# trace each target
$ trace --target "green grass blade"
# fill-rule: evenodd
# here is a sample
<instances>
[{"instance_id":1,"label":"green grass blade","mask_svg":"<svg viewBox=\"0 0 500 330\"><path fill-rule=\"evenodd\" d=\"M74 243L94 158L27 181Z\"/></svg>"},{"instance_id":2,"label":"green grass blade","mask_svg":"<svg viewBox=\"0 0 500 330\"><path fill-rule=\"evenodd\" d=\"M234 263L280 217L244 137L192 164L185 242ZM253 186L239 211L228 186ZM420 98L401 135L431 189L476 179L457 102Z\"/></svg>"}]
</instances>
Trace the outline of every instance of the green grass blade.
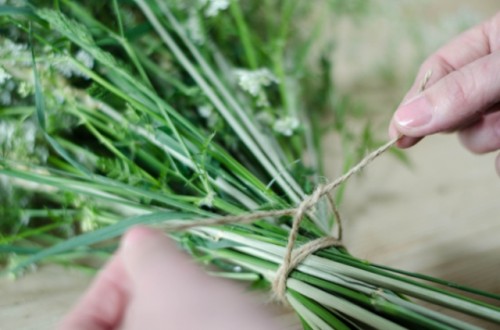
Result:
<instances>
[{"instance_id":1,"label":"green grass blade","mask_svg":"<svg viewBox=\"0 0 500 330\"><path fill-rule=\"evenodd\" d=\"M141 224L146 225L152 225L168 221L188 219L192 217L191 215L185 213L169 212L157 212L149 214L133 217L122 220L116 223L91 232L74 237L39 252L24 260L14 268L9 270L9 272L17 273L26 267L45 258L60 254L80 248L88 247L90 245L118 237L123 234L126 230L135 225Z\"/></svg>"}]
</instances>

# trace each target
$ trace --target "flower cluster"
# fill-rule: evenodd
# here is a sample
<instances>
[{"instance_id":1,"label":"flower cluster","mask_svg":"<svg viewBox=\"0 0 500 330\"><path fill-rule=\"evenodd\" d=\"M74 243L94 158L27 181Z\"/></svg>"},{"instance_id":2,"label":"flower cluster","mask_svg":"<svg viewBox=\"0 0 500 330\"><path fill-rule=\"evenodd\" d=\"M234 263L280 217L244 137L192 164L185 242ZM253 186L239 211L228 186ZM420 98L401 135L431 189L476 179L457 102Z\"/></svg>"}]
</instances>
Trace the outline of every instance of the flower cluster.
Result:
<instances>
[{"instance_id":1,"label":"flower cluster","mask_svg":"<svg viewBox=\"0 0 500 330\"><path fill-rule=\"evenodd\" d=\"M269 103L265 93L264 88L269 86L274 83L278 83L277 77L269 70L265 68L261 68L253 71L244 69L239 69L235 71L238 83L240 87L251 95L257 98L257 105L262 107L269 106Z\"/></svg>"},{"instance_id":2,"label":"flower cluster","mask_svg":"<svg viewBox=\"0 0 500 330\"><path fill-rule=\"evenodd\" d=\"M67 78L74 77L88 78L85 73L81 72L81 71L71 60L67 55L61 55L56 57L53 63L53 67L60 73ZM80 49L75 55L75 59L89 69L93 68L94 64L94 60L92 56L88 53Z\"/></svg>"},{"instance_id":3,"label":"flower cluster","mask_svg":"<svg viewBox=\"0 0 500 330\"><path fill-rule=\"evenodd\" d=\"M206 6L205 12L205 16L208 17L213 17L217 16L220 12L226 10L230 5L230 0L202 0L202 4L204 2Z\"/></svg>"},{"instance_id":4,"label":"flower cluster","mask_svg":"<svg viewBox=\"0 0 500 330\"><path fill-rule=\"evenodd\" d=\"M299 126L299 120L295 117L285 116L287 117L280 118L276 120L273 126L274 131L275 131L280 134L287 137L292 136Z\"/></svg>"}]
</instances>

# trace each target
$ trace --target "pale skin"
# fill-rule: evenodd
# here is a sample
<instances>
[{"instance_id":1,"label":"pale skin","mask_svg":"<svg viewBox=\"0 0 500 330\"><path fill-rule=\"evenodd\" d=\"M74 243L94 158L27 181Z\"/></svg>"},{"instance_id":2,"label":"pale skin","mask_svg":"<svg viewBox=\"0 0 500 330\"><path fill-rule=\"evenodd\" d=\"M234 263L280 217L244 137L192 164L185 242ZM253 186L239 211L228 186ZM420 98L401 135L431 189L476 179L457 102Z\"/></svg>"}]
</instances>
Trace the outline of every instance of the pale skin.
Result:
<instances>
[{"instance_id":1,"label":"pale skin","mask_svg":"<svg viewBox=\"0 0 500 330\"><path fill-rule=\"evenodd\" d=\"M210 276L188 256L178 249L175 243L160 232L141 226L130 229L123 237L119 249L97 276L85 294L60 324L59 330L104 330L119 329L126 330L144 329L153 330L176 329L195 330L200 329L215 330L221 329L268 330L285 329L271 314L263 303L250 294L241 286L231 282Z\"/></svg>"},{"instance_id":2,"label":"pale skin","mask_svg":"<svg viewBox=\"0 0 500 330\"><path fill-rule=\"evenodd\" d=\"M232 283L208 276L184 254L163 234L144 227L136 227L125 234L118 251L100 273L83 297L61 323L60 329L84 330L127 329L283 329L255 299ZM425 136L441 132L457 132L462 143L466 148L476 153L494 152L500 150L500 11L496 16L457 37L428 58L422 65L413 85L394 114L389 129L390 137L405 136L397 143L400 148L412 147ZM432 74L423 92L419 92L420 83L431 69ZM496 159L496 169L500 176L500 154Z\"/></svg>"},{"instance_id":3,"label":"pale skin","mask_svg":"<svg viewBox=\"0 0 500 330\"><path fill-rule=\"evenodd\" d=\"M498 151L500 147L500 12L491 19L461 34L428 58L422 65L414 83L393 116L389 129L389 134L393 139L400 134L405 136L397 143L400 148L407 148L412 146L425 136L441 132L456 132L463 145L472 152L480 154ZM420 93L419 89L422 81L428 71L432 73L424 91ZM496 159L496 170L500 176L500 154Z\"/></svg>"}]
</instances>

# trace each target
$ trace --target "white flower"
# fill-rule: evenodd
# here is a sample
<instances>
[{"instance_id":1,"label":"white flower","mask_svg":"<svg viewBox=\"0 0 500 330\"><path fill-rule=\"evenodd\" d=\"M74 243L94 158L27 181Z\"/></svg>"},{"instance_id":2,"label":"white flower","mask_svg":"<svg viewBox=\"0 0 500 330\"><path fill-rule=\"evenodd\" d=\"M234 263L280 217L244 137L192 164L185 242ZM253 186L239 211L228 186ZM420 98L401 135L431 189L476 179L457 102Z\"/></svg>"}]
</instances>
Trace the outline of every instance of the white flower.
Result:
<instances>
[{"instance_id":1,"label":"white flower","mask_svg":"<svg viewBox=\"0 0 500 330\"><path fill-rule=\"evenodd\" d=\"M274 124L273 129L277 132L283 135L288 137L293 135L294 131L299 127L299 120L295 117L287 117L289 116L278 119Z\"/></svg>"},{"instance_id":2,"label":"white flower","mask_svg":"<svg viewBox=\"0 0 500 330\"><path fill-rule=\"evenodd\" d=\"M64 76L68 78L72 77L74 73L77 69L67 56L58 56L54 62L53 63L53 67L60 73Z\"/></svg>"},{"instance_id":3,"label":"white flower","mask_svg":"<svg viewBox=\"0 0 500 330\"><path fill-rule=\"evenodd\" d=\"M3 84L12 77L4 68L0 66L0 84Z\"/></svg>"},{"instance_id":4,"label":"white flower","mask_svg":"<svg viewBox=\"0 0 500 330\"><path fill-rule=\"evenodd\" d=\"M0 53L2 56L9 55L13 58L19 58L23 56L28 56L27 52L28 48L29 47L25 44L17 44L13 42L9 39L5 39L4 44L3 42L3 47L0 47Z\"/></svg>"},{"instance_id":5,"label":"white flower","mask_svg":"<svg viewBox=\"0 0 500 330\"><path fill-rule=\"evenodd\" d=\"M214 191L210 190L205 197L198 202L199 207L200 206L204 206L209 208L213 207L214 197L215 199L216 195Z\"/></svg>"},{"instance_id":6,"label":"white flower","mask_svg":"<svg viewBox=\"0 0 500 330\"><path fill-rule=\"evenodd\" d=\"M38 126L32 121L28 120L21 123L14 121L8 121L0 121L0 155L6 158L19 160L28 158L35 154L37 132Z\"/></svg>"},{"instance_id":7,"label":"white flower","mask_svg":"<svg viewBox=\"0 0 500 330\"><path fill-rule=\"evenodd\" d=\"M75 58L85 66L90 69L93 68L94 64L94 58L88 53L83 50L79 50L76 54Z\"/></svg>"},{"instance_id":8,"label":"white flower","mask_svg":"<svg viewBox=\"0 0 500 330\"><path fill-rule=\"evenodd\" d=\"M25 121L22 126L22 141L26 149L29 153L33 153L35 149L36 140L37 128L38 126L32 121Z\"/></svg>"},{"instance_id":9,"label":"white flower","mask_svg":"<svg viewBox=\"0 0 500 330\"><path fill-rule=\"evenodd\" d=\"M31 218L30 215L25 212L21 212L20 219L20 223L24 226L29 226Z\"/></svg>"},{"instance_id":10,"label":"white flower","mask_svg":"<svg viewBox=\"0 0 500 330\"><path fill-rule=\"evenodd\" d=\"M197 110L198 110L199 115L204 118L209 118L213 113L213 108L211 105L207 104L205 105L199 106Z\"/></svg>"},{"instance_id":11,"label":"white flower","mask_svg":"<svg viewBox=\"0 0 500 330\"><path fill-rule=\"evenodd\" d=\"M15 133L15 126L13 122L7 121L0 121L0 141L9 145L10 145Z\"/></svg>"},{"instance_id":12,"label":"white flower","mask_svg":"<svg viewBox=\"0 0 500 330\"><path fill-rule=\"evenodd\" d=\"M55 69L60 73L67 78L73 77L73 76L77 77L81 77L87 79L87 75L80 70L71 60L66 54L61 56L57 56L52 64ZM93 67L94 63L93 57L88 53L80 49L75 56L76 61L77 60L89 69Z\"/></svg>"},{"instance_id":13,"label":"white flower","mask_svg":"<svg viewBox=\"0 0 500 330\"><path fill-rule=\"evenodd\" d=\"M3 105L10 105L12 102L12 96L13 98L12 92L15 90L16 86L15 82L10 79L3 83L2 89L1 87L0 90L0 104Z\"/></svg>"},{"instance_id":14,"label":"white flower","mask_svg":"<svg viewBox=\"0 0 500 330\"><path fill-rule=\"evenodd\" d=\"M25 98L30 95L33 91L33 86L29 85L27 82L23 81L18 85L17 92L22 98Z\"/></svg>"},{"instance_id":15,"label":"white flower","mask_svg":"<svg viewBox=\"0 0 500 330\"><path fill-rule=\"evenodd\" d=\"M94 230L99 227L98 226L96 216L94 211L88 207L84 207L82 211L82 217L80 221L80 227L83 232L86 232Z\"/></svg>"},{"instance_id":16,"label":"white flower","mask_svg":"<svg viewBox=\"0 0 500 330\"><path fill-rule=\"evenodd\" d=\"M220 11L226 10L230 5L230 0L208 0L208 4L206 9L205 10L205 16L208 17L214 17L218 15Z\"/></svg>"},{"instance_id":17,"label":"white flower","mask_svg":"<svg viewBox=\"0 0 500 330\"><path fill-rule=\"evenodd\" d=\"M266 68L263 68L253 71L243 69L239 69L235 71L238 81L239 86L253 96L258 96L263 89L263 87L267 87L273 83L278 83L278 79Z\"/></svg>"},{"instance_id":18,"label":"white flower","mask_svg":"<svg viewBox=\"0 0 500 330\"><path fill-rule=\"evenodd\" d=\"M213 127L217 124L218 118L219 118L217 114L214 110L213 106L209 104L204 104L206 105L199 106L197 109L200 116L206 119L208 127L214 128Z\"/></svg>"}]
</instances>

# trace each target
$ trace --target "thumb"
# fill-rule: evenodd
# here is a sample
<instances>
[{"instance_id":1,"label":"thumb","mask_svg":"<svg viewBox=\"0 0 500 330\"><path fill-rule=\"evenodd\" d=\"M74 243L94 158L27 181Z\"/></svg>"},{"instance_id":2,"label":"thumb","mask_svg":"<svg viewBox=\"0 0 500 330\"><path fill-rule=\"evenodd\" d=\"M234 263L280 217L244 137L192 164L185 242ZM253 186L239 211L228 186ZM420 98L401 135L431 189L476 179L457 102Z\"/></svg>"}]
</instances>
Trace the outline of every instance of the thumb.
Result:
<instances>
[{"instance_id":1,"label":"thumb","mask_svg":"<svg viewBox=\"0 0 500 330\"><path fill-rule=\"evenodd\" d=\"M423 92L401 105L397 110L393 118L393 123L399 132L410 137L421 137L439 132L454 130L458 129L471 123L492 106L500 101L500 76L497 71L500 66L500 52L495 52L471 63L445 76Z\"/></svg>"},{"instance_id":2,"label":"thumb","mask_svg":"<svg viewBox=\"0 0 500 330\"><path fill-rule=\"evenodd\" d=\"M155 283L167 283L171 280L178 280L179 278L205 276L200 268L177 247L173 241L160 232L143 226L137 226L128 231L122 240L120 249L124 266L133 286L149 286Z\"/></svg>"},{"instance_id":3,"label":"thumb","mask_svg":"<svg viewBox=\"0 0 500 330\"><path fill-rule=\"evenodd\" d=\"M127 233L122 241L120 253L130 280L131 301L128 307L123 322L122 330L135 329L204 329L208 330L221 329L239 329L243 330L258 329L285 329L272 319L266 310L261 310L256 301L243 294L243 290L227 282L207 276L197 265L184 254L176 248L172 241L160 233L145 227L135 227Z\"/></svg>"},{"instance_id":4,"label":"thumb","mask_svg":"<svg viewBox=\"0 0 500 330\"><path fill-rule=\"evenodd\" d=\"M130 301L122 323L122 329L165 329L167 323L171 328L193 328L189 322L194 322L191 313L201 309L198 298L194 293L200 294L204 292L203 284L209 284L201 269L175 246L174 242L160 232L141 226L137 226L128 231L123 238L120 248L121 257L129 281Z\"/></svg>"}]
</instances>

